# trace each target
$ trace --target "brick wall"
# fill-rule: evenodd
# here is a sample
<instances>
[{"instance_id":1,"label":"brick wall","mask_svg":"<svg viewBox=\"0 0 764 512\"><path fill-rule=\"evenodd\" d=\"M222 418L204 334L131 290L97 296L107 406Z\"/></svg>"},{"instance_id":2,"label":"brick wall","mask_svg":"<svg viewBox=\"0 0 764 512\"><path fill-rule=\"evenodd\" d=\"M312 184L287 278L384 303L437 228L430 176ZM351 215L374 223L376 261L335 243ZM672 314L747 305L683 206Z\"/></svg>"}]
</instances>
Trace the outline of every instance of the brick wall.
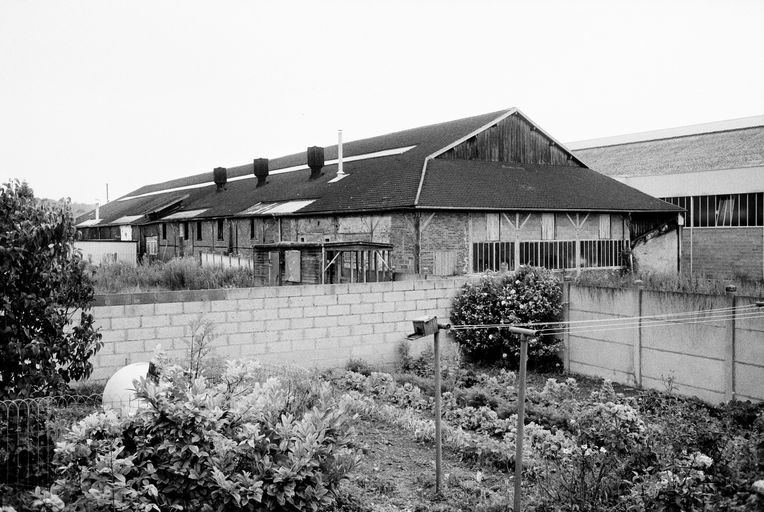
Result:
<instances>
[{"instance_id":1,"label":"brick wall","mask_svg":"<svg viewBox=\"0 0 764 512\"><path fill-rule=\"evenodd\" d=\"M692 270L695 275L704 274L710 277L732 277L738 275L746 276L753 279L764 279L764 259L763 248L764 231L760 226L749 228L684 228L682 239L682 265L683 271L689 272L692 263Z\"/></svg>"},{"instance_id":2,"label":"brick wall","mask_svg":"<svg viewBox=\"0 0 764 512\"><path fill-rule=\"evenodd\" d=\"M393 364L397 343L413 330L412 319L424 315L435 315L447 322L451 300L465 278L357 284L318 285L146 293L99 296L93 313L103 335L104 346L95 359L94 379L104 379L125 364L149 360L158 343L173 357L182 357L190 334L189 324L202 314L215 325L214 353L228 357L253 357L277 361L286 361L309 367L343 366L349 358L361 358L374 364ZM420 351L431 341L431 337L413 342L413 350Z\"/></svg>"}]
</instances>

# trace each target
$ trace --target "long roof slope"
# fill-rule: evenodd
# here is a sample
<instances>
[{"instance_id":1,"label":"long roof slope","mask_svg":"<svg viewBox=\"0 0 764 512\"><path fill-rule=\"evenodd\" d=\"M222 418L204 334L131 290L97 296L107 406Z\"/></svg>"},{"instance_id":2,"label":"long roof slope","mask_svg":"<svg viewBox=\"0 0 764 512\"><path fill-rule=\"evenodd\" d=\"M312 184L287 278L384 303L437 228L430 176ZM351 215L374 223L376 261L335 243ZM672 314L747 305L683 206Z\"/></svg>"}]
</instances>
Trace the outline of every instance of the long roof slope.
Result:
<instances>
[{"instance_id":1,"label":"long roof slope","mask_svg":"<svg viewBox=\"0 0 764 512\"><path fill-rule=\"evenodd\" d=\"M612 176L650 176L757 167L764 167L764 116L755 116L746 118L647 132L568 143L568 147L593 170Z\"/></svg>"},{"instance_id":2,"label":"long roof slope","mask_svg":"<svg viewBox=\"0 0 764 512\"><path fill-rule=\"evenodd\" d=\"M506 173L503 164L495 162L445 161L430 158L446 148L509 115L525 116L514 108L453 121L406 130L343 144L343 167L347 177L333 182L337 174L337 146L325 147L326 164L319 179L308 180L305 151L270 160L270 173L265 186L257 187L251 163L227 169L228 182L224 191L216 191L211 171L142 187L100 208L101 225L116 224L118 220L139 215L144 216L129 223L138 224L149 222L148 215L175 203L176 211L189 212L189 218L210 218L237 215L258 214L258 205L294 202L295 209L283 208L280 213L319 214L381 211L416 208L577 209L620 211L673 210L674 207L586 169L563 166L516 166L516 172ZM79 218L78 223L94 217L94 211Z\"/></svg>"}]
</instances>

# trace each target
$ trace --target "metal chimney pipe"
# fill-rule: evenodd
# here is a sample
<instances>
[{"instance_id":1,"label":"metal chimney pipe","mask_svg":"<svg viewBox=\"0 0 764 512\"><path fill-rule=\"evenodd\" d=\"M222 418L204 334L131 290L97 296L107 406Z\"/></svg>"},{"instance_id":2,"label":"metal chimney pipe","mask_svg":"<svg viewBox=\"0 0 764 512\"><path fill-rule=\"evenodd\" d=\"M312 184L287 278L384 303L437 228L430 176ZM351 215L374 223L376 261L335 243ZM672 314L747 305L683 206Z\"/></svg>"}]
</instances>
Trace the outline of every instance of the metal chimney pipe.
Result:
<instances>
[{"instance_id":1,"label":"metal chimney pipe","mask_svg":"<svg viewBox=\"0 0 764 512\"><path fill-rule=\"evenodd\" d=\"M337 177L341 177L344 176L343 165L343 156L342 133L341 128L338 132L338 146L337 150L338 158L338 166Z\"/></svg>"}]
</instances>

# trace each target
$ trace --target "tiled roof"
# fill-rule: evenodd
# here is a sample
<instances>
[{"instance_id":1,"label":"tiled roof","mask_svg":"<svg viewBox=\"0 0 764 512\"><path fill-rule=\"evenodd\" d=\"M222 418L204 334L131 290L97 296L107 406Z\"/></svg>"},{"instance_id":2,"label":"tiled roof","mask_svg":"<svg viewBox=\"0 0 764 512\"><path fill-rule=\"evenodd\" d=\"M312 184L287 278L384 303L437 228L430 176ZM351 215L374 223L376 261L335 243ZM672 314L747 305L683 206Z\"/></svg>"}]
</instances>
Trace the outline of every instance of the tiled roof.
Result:
<instances>
[{"instance_id":1,"label":"tiled roof","mask_svg":"<svg viewBox=\"0 0 764 512\"><path fill-rule=\"evenodd\" d=\"M764 166L764 125L734 130L641 141L577 149L572 152L590 168L611 176L642 176L665 175Z\"/></svg>"},{"instance_id":2,"label":"tiled roof","mask_svg":"<svg viewBox=\"0 0 764 512\"><path fill-rule=\"evenodd\" d=\"M338 170L335 163L326 164L319 179L309 180L310 170L283 171L289 168L302 168L306 162L306 152L270 159L270 173L265 186L256 187L257 179L242 179L253 174L253 163L227 169L228 182L223 191L217 191L210 172L142 187L100 208L101 226L126 216L144 215L181 201L179 208L172 206L166 213L171 214L181 211L202 211L193 218L218 218L241 214L259 203L303 202L295 214L316 214L364 212L417 208L416 199L425 158L508 114L522 114L512 109L403 131L343 144L344 170L346 177L332 183ZM467 161L448 161L429 160L420 202L421 207L447 207L526 208L575 209L648 210L665 208L653 199L635 190L602 177L591 171L556 168L562 181L555 179L553 188L546 188L533 176L553 172L540 166L535 174L531 173L531 166L524 166L524 184L510 176L513 187L537 190L537 199L518 194L496 197L496 190L505 190L509 185L501 181L509 176L499 169L501 165ZM325 161L330 162L337 157L337 146L325 147ZM79 218L78 222L93 218L94 211ZM600 192L620 199L606 201ZM140 224L150 222L143 217L132 223ZM471 176L472 171L486 177Z\"/></svg>"},{"instance_id":3,"label":"tiled roof","mask_svg":"<svg viewBox=\"0 0 764 512\"><path fill-rule=\"evenodd\" d=\"M611 178L586 168L575 166L559 166L497 163L492 162L449 160L433 160L428 166L420 202L421 208L480 209L565 211L580 210L623 212L664 211L680 211L677 207L631 188Z\"/></svg>"}]
</instances>

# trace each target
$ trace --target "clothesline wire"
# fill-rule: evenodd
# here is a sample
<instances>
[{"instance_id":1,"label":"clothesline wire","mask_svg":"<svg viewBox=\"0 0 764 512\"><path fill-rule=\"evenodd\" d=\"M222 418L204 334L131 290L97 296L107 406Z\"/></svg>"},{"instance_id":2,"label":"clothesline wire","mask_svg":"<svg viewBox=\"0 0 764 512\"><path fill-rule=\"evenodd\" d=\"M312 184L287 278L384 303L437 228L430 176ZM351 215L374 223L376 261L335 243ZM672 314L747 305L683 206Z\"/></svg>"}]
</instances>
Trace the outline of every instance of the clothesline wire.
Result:
<instances>
[{"instance_id":1,"label":"clothesline wire","mask_svg":"<svg viewBox=\"0 0 764 512\"><path fill-rule=\"evenodd\" d=\"M558 329L540 330L539 333L544 334L576 334L628 329L655 327L666 327L714 322L722 320L741 319L747 319L764 318L764 312L759 313L752 313L743 315L715 318L701 319L690 321L674 321L617 325L603 326L595 326L591 328Z\"/></svg>"},{"instance_id":2,"label":"clothesline wire","mask_svg":"<svg viewBox=\"0 0 764 512\"><path fill-rule=\"evenodd\" d=\"M741 319L764 318L764 311L753 305L753 307L729 308L722 308L692 312L696 315L703 315L699 318L687 318L687 313L658 315L649 315L637 317L625 317L599 320L562 322L510 324L506 323L492 324L452 325L451 330L496 329L519 327L554 325L560 326L540 329L538 333L553 334L591 332L598 332L606 330L616 330L642 327L673 326L724 321L735 319Z\"/></svg>"},{"instance_id":3,"label":"clothesline wire","mask_svg":"<svg viewBox=\"0 0 764 512\"><path fill-rule=\"evenodd\" d=\"M749 309L757 309L758 307L755 303L750 305L719 308L714 308L701 310L659 314L651 315L644 315L603 319L581 320L553 322L536 322L524 323L525 326L540 325L550 325L563 324L567 325L571 324L597 322L605 322L613 320L632 320L684 316L701 315L699 314L733 311L741 311Z\"/></svg>"}]
</instances>

